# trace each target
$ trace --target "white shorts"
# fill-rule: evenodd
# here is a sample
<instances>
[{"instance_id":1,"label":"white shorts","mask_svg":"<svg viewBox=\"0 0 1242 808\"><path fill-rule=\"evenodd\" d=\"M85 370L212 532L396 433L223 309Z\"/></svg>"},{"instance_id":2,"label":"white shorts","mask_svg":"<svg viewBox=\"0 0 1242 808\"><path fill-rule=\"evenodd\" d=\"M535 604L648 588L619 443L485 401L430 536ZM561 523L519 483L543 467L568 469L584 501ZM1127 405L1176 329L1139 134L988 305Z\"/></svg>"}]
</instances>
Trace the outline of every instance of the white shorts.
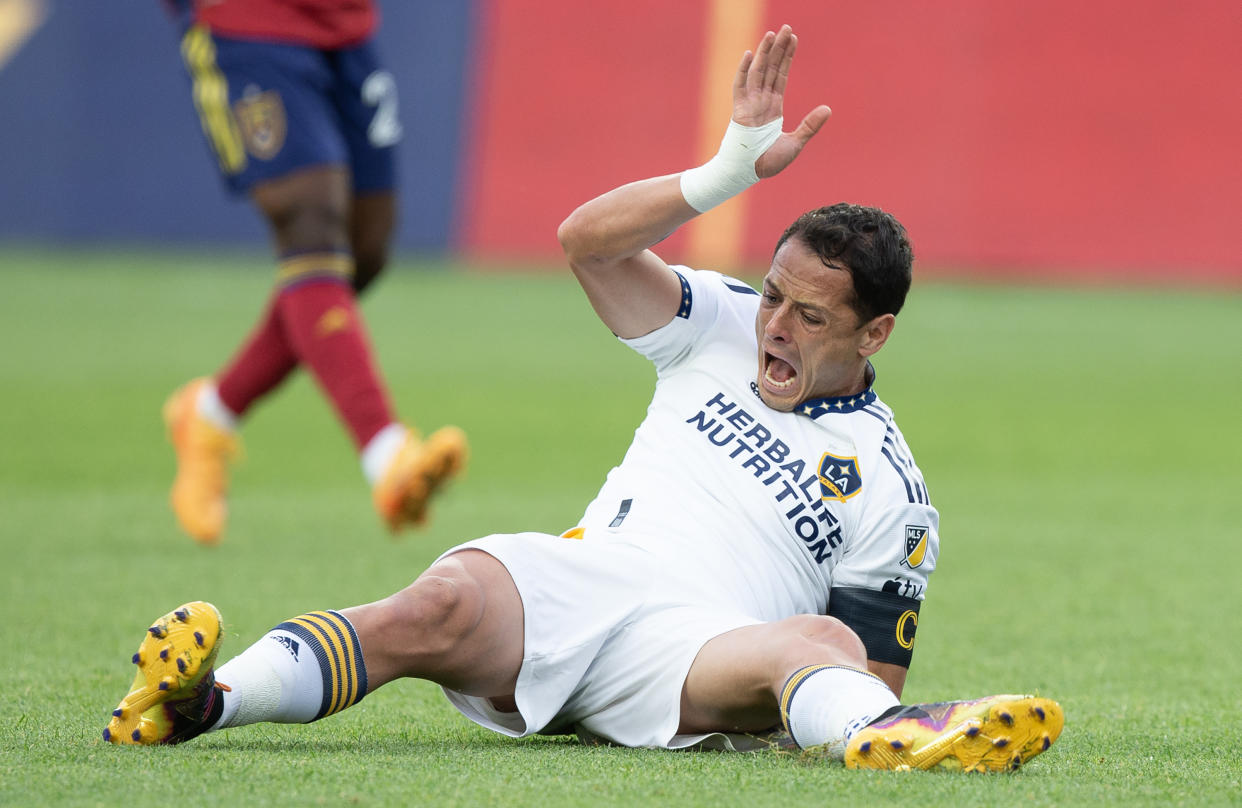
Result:
<instances>
[{"instance_id":1,"label":"white shorts","mask_svg":"<svg viewBox=\"0 0 1242 808\"><path fill-rule=\"evenodd\" d=\"M722 737L677 735L682 687L693 660L707 641L727 631L763 621L719 605L688 602L678 596L677 570L662 569L647 552L602 530L581 540L536 533L496 534L451 548L441 558L466 549L479 549L495 557L507 568L522 599L524 611L524 656L514 696L519 713L504 713L493 708L488 700L444 688L445 695L461 713L483 726L511 737L582 730L581 734L627 746L680 748L705 742L727 748L731 745Z\"/></svg>"}]
</instances>

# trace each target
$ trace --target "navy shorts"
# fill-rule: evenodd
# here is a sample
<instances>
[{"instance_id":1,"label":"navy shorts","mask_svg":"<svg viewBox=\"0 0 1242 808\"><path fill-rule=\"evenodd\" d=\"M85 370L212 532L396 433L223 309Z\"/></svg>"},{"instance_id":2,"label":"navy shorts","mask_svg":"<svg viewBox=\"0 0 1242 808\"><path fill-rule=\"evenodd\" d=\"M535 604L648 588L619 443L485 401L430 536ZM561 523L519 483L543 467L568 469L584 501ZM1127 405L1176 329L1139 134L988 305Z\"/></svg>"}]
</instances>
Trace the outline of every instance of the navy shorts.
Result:
<instances>
[{"instance_id":1,"label":"navy shorts","mask_svg":"<svg viewBox=\"0 0 1242 808\"><path fill-rule=\"evenodd\" d=\"M183 35L181 50L203 131L229 190L242 195L257 183L280 177L307 166L335 164L351 168L355 193L391 190L395 183L395 145L401 138L395 79L380 66L372 41L348 49L327 51L295 45L220 37L201 26L192 26Z\"/></svg>"}]
</instances>

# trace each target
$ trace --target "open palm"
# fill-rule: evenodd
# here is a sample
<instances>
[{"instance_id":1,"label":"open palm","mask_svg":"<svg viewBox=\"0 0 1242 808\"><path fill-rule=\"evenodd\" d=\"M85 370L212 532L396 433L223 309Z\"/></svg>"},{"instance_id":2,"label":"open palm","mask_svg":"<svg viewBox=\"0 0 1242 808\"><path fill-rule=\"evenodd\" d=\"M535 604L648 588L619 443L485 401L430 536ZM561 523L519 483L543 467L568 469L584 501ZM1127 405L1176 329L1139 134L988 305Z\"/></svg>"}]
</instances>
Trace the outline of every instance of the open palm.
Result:
<instances>
[{"instance_id":1,"label":"open palm","mask_svg":"<svg viewBox=\"0 0 1242 808\"><path fill-rule=\"evenodd\" d=\"M797 42L790 26L784 25L776 34L770 31L765 34L755 52L747 51L740 62L733 86L733 120L742 125L757 126L782 117L784 94ZM792 132L784 132L755 162L755 173L761 179L775 175L789 165L832 114L827 106L821 105L812 110Z\"/></svg>"}]
</instances>

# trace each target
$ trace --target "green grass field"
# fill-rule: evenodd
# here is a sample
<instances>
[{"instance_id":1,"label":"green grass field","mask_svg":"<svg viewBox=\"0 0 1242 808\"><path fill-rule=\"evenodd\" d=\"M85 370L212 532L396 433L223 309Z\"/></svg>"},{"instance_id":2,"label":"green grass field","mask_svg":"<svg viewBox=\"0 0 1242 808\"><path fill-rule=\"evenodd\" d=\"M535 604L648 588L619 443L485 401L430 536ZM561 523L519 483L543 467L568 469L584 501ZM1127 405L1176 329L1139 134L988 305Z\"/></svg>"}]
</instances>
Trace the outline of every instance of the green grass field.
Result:
<instances>
[{"instance_id":1,"label":"green grass field","mask_svg":"<svg viewBox=\"0 0 1242 808\"><path fill-rule=\"evenodd\" d=\"M133 675L129 660L149 620L188 599L211 599L226 615L226 658L286 616L377 599L406 584L446 547L489 532L569 528L620 455L644 412L655 374L601 326L568 275L474 274L436 265L398 266L364 306L401 414L427 429L454 422L468 431L475 449L469 475L439 500L431 529L393 542L373 514L351 446L308 379L300 376L254 413L245 430L247 456L235 474L230 533L218 549L201 548L179 535L164 501L173 466L157 414L164 396L186 378L215 370L254 320L272 275L264 257L16 251L0 252L0 616L0 804L9 805L743 805L1242 805L1242 620L1239 616L1242 540L1237 504L1242 486L1242 295L1231 292L917 284L890 345L877 358L879 393L895 409L941 513L942 554L922 615L907 702L1033 690L1063 702L1068 722L1058 745L1014 776L864 773L777 756L591 748L569 739L507 740L466 722L427 682L398 682L371 695L357 707L312 727L261 725L218 733L177 748L116 748L99 734Z\"/></svg>"}]
</instances>

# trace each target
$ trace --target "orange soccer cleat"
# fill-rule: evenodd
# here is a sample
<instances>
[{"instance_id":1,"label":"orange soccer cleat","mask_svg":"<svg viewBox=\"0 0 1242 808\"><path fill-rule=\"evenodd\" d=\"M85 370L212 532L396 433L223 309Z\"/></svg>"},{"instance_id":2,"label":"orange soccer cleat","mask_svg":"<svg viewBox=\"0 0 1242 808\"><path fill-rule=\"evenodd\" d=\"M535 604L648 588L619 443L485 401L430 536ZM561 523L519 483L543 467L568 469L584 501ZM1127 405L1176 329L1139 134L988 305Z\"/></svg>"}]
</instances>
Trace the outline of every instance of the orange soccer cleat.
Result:
<instances>
[{"instance_id":1,"label":"orange soccer cleat","mask_svg":"<svg viewBox=\"0 0 1242 808\"><path fill-rule=\"evenodd\" d=\"M163 405L163 417L177 457L177 472L170 494L171 506L182 529L197 541L206 544L218 543L224 529L227 517L228 465L240 454L240 441L236 435L211 423L198 413L196 406L199 393L208 380L197 378L175 391Z\"/></svg>"},{"instance_id":2,"label":"orange soccer cleat","mask_svg":"<svg viewBox=\"0 0 1242 808\"><path fill-rule=\"evenodd\" d=\"M448 426L437 430L423 442L412 430L373 489L373 501L376 509L391 531L397 533L406 523L421 527L426 521L429 500L444 483L464 469L469 454L465 433L457 427Z\"/></svg>"}]
</instances>

